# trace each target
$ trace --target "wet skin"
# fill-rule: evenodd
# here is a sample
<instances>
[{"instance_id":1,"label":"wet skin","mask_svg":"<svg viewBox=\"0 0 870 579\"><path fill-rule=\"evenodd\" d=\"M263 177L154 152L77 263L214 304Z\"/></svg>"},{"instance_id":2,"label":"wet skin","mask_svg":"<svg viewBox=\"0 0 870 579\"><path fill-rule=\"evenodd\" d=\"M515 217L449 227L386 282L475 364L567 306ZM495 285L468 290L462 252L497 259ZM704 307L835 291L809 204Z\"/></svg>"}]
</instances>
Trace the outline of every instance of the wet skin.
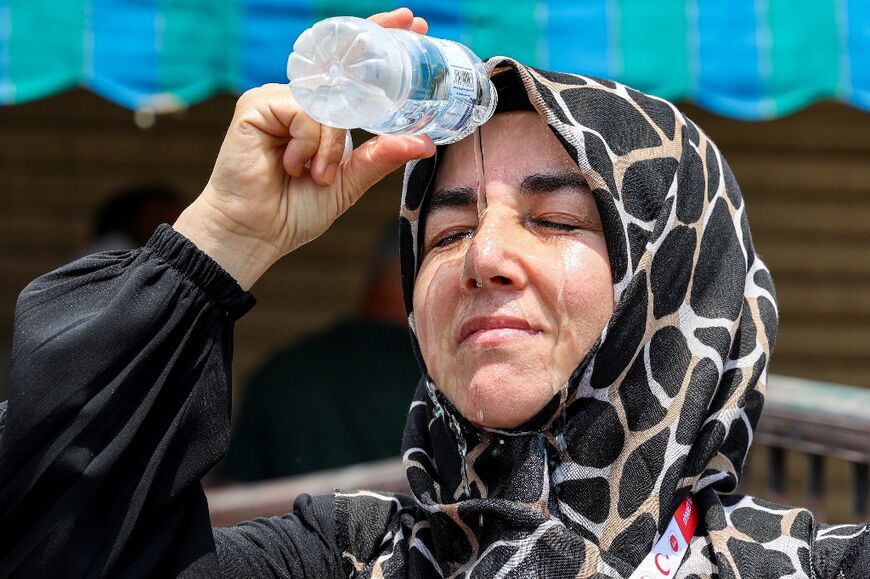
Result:
<instances>
[{"instance_id":1,"label":"wet skin","mask_svg":"<svg viewBox=\"0 0 870 579\"><path fill-rule=\"evenodd\" d=\"M613 311L613 286L606 245L595 201L576 164L537 114L528 111L497 114L483 128L486 203L477 204L477 174L471 137L446 148L426 211L423 260L413 289L416 331L427 368L436 385L467 419L483 427L514 428L534 416L564 384L605 327Z\"/></svg>"}]
</instances>

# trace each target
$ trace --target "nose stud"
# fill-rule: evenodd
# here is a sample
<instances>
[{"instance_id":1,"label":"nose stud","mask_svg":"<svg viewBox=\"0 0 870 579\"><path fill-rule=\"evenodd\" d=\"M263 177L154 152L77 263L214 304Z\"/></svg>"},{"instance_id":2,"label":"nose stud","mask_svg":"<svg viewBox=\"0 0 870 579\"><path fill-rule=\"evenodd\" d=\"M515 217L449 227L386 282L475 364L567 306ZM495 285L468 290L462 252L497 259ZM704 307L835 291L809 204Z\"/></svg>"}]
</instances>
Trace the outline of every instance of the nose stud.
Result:
<instances>
[{"instance_id":1,"label":"nose stud","mask_svg":"<svg viewBox=\"0 0 870 579\"><path fill-rule=\"evenodd\" d=\"M482 281L476 278L474 280L474 284L475 288L482 288Z\"/></svg>"}]
</instances>

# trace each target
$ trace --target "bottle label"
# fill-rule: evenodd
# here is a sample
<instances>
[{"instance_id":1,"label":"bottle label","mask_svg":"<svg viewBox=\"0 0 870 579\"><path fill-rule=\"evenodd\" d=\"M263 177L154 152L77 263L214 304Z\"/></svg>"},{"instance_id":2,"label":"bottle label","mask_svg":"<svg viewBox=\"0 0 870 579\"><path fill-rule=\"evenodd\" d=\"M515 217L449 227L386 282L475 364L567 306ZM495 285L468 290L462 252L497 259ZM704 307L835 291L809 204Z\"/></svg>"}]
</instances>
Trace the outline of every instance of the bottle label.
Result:
<instances>
[{"instance_id":1,"label":"bottle label","mask_svg":"<svg viewBox=\"0 0 870 579\"><path fill-rule=\"evenodd\" d=\"M476 72L471 58L460 44L440 39L430 39L435 43L444 56L450 76L449 89L445 99L447 105L441 119L442 128L449 130L457 130L463 127L471 115L474 107L477 103L478 90Z\"/></svg>"}]
</instances>

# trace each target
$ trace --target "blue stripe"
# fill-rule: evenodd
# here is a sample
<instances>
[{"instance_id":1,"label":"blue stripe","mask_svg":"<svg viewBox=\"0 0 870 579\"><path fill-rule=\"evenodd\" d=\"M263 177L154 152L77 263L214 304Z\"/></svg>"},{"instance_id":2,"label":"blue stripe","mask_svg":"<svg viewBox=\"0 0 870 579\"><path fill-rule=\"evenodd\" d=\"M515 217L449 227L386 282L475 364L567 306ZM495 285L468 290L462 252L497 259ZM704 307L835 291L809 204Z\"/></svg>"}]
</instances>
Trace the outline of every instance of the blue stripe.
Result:
<instances>
[{"instance_id":1,"label":"blue stripe","mask_svg":"<svg viewBox=\"0 0 870 579\"><path fill-rule=\"evenodd\" d=\"M269 82L287 83L286 68L287 60L297 37L314 23L314 16L308 3L290 3L285 0L245 0L241 8L243 25L240 31L242 49L240 57L242 70L239 90L243 90Z\"/></svg>"},{"instance_id":2,"label":"blue stripe","mask_svg":"<svg viewBox=\"0 0 870 579\"><path fill-rule=\"evenodd\" d=\"M737 118L756 119L765 117L763 108L764 86L760 67L758 18L754 1L724 2L718 0L697 0L698 42L698 59L701 65L698 71L697 91L692 98L700 105L716 112Z\"/></svg>"},{"instance_id":3,"label":"blue stripe","mask_svg":"<svg viewBox=\"0 0 870 579\"><path fill-rule=\"evenodd\" d=\"M158 91L158 56L155 48L156 42L155 30L157 5L155 0L130 0L124 3L111 0L90 0L90 13L85 19L90 21L93 45L89 66L89 85L92 90L110 100L127 107L136 108L146 105L150 96Z\"/></svg>"},{"instance_id":4,"label":"blue stripe","mask_svg":"<svg viewBox=\"0 0 870 579\"><path fill-rule=\"evenodd\" d=\"M589 3L575 2L549 2L545 32L548 44L547 53L549 57L545 67L555 71L578 73L590 76L603 77L612 77L609 65L609 30L607 1Z\"/></svg>"},{"instance_id":5,"label":"blue stripe","mask_svg":"<svg viewBox=\"0 0 870 579\"><path fill-rule=\"evenodd\" d=\"M846 9L848 54L850 59L849 68L851 83L851 93L848 99L850 103L858 107L870 110L870 4L865 0L848 0Z\"/></svg>"}]
</instances>

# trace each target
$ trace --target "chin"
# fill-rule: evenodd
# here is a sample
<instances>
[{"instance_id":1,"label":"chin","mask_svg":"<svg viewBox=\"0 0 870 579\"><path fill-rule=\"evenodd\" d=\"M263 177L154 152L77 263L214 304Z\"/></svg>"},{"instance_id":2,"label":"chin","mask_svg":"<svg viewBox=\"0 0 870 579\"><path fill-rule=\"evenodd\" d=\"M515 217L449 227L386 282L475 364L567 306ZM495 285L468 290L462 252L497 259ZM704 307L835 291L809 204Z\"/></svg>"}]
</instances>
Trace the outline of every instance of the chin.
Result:
<instances>
[{"instance_id":1,"label":"chin","mask_svg":"<svg viewBox=\"0 0 870 579\"><path fill-rule=\"evenodd\" d=\"M465 418L478 426L490 428L507 429L519 426L536 415L551 399L556 390L539 375L531 376L525 373L517 372L515 368L496 369L486 368L477 372L466 384L454 401L452 396L448 396Z\"/></svg>"}]
</instances>

